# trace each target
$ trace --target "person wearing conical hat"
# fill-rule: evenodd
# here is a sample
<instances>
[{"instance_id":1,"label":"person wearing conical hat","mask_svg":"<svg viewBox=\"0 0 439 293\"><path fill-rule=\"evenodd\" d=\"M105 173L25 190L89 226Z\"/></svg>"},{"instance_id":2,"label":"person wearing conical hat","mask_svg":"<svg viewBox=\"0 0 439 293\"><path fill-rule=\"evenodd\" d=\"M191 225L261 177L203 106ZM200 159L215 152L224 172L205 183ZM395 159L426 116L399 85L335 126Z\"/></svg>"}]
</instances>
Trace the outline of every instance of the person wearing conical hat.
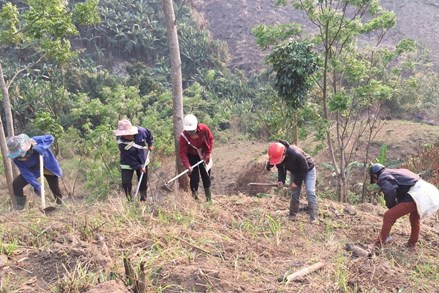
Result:
<instances>
[{"instance_id":1,"label":"person wearing conical hat","mask_svg":"<svg viewBox=\"0 0 439 293\"><path fill-rule=\"evenodd\" d=\"M126 196L129 201L133 201L132 190L132 179L135 171L140 182L139 190L140 196L140 201L146 201L147 195L148 165L146 151L152 151L153 149L154 139L151 131L146 128L139 126L133 126L131 122L127 119L123 119L118 122L118 129L113 131L114 135L118 138L118 146L120 153L120 163L122 182L122 187ZM143 176L140 175L144 172Z\"/></svg>"},{"instance_id":2,"label":"person wearing conical hat","mask_svg":"<svg viewBox=\"0 0 439 293\"><path fill-rule=\"evenodd\" d=\"M15 178L13 182L13 189L15 198L17 205L17 209L23 209L26 202L26 197L23 191L24 187L29 184L33 187L36 194L41 197L41 186L37 179L41 176L39 155L43 155L44 175L55 198L57 204L62 204L62 194L59 185L59 178L63 175L58 161L55 157L50 148L54 141L54 137L50 134L46 135L30 137L26 134L21 134L16 136L10 137L7 141L8 152L7 157L11 158L20 171L20 175Z\"/></svg>"}]
</instances>

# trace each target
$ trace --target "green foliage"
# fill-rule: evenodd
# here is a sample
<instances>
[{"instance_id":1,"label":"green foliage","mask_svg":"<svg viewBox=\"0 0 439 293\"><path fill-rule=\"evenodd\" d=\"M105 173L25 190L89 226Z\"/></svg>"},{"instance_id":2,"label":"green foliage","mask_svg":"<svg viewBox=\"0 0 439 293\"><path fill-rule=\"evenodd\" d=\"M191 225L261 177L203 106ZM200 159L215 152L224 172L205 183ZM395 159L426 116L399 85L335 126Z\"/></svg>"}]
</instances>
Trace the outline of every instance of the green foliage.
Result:
<instances>
[{"instance_id":1,"label":"green foliage","mask_svg":"<svg viewBox=\"0 0 439 293\"><path fill-rule=\"evenodd\" d=\"M388 148L386 144L383 144L380 148L380 150L378 158L376 158L375 162L378 163L383 164L381 165L386 165L387 161L387 154Z\"/></svg>"},{"instance_id":2,"label":"green foliage","mask_svg":"<svg viewBox=\"0 0 439 293\"><path fill-rule=\"evenodd\" d=\"M12 256L17 249L17 242L3 243L0 238L0 255Z\"/></svg>"},{"instance_id":3,"label":"green foliage","mask_svg":"<svg viewBox=\"0 0 439 293\"><path fill-rule=\"evenodd\" d=\"M65 62L70 60L76 54L72 51L68 37L78 34L77 29L72 19L72 15L76 12L81 13L82 16L87 16L87 24L92 24L99 19L96 14L96 3L85 3L74 6L78 9L70 10L63 1L57 0L34 0L28 2L18 9L17 6L9 2L1 9L0 18L2 24L0 28L0 44L12 44L19 45L24 48L32 48L59 62ZM79 16L78 21L86 20Z\"/></svg>"},{"instance_id":4,"label":"green foliage","mask_svg":"<svg viewBox=\"0 0 439 293\"><path fill-rule=\"evenodd\" d=\"M0 44L17 44L19 41L18 27L19 23L19 15L18 8L10 2L7 2L2 8L0 12L0 27Z\"/></svg>"},{"instance_id":5,"label":"green foliage","mask_svg":"<svg viewBox=\"0 0 439 293\"><path fill-rule=\"evenodd\" d=\"M300 24L291 23L293 24L288 24L270 25L260 24L256 26L252 29L252 33L255 35L257 43L260 48L264 50L276 44L282 43L285 40L293 36L297 36L301 34L302 30Z\"/></svg>"},{"instance_id":6,"label":"green foliage","mask_svg":"<svg viewBox=\"0 0 439 293\"><path fill-rule=\"evenodd\" d=\"M48 113L46 112L39 112L36 117L34 121L35 126L44 133L50 133L56 137L59 137L64 131L63 127Z\"/></svg>"},{"instance_id":7,"label":"green foliage","mask_svg":"<svg viewBox=\"0 0 439 293\"><path fill-rule=\"evenodd\" d=\"M276 46L274 50L267 59L267 62L273 66L273 69L276 73L276 77L275 86L278 91L279 96L285 99L289 107L293 109L297 109L303 106L305 102L305 99L312 85L309 78L317 71L318 58L317 54L312 51L313 46L310 42L296 41L288 41Z\"/></svg>"},{"instance_id":8,"label":"green foliage","mask_svg":"<svg viewBox=\"0 0 439 293\"><path fill-rule=\"evenodd\" d=\"M73 7L73 19L76 24L87 25L91 25L96 24L101 22L101 19L99 14L95 13L98 9L99 0L87 0L87 1L79 3L75 3Z\"/></svg>"}]
</instances>

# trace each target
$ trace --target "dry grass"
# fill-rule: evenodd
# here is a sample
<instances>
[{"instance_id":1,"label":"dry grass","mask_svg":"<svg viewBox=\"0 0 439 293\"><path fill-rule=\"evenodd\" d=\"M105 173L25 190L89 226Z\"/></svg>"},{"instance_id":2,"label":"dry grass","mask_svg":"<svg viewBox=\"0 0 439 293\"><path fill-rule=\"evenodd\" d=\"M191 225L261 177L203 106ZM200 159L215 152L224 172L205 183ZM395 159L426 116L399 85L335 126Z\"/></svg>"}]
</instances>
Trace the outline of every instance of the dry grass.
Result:
<instances>
[{"instance_id":1,"label":"dry grass","mask_svg":"<svg viewBox=\"0 0 439 293\"><path fill-rule=\"evenodd\" d=\"M287 221L288 199L282 196L259 198L243 196L215 196L213 205L194 201L186 193L176 196L172 195L157 202L149 202L145 205L129 204L119 198L92 205L70 203L47 216L41 215L38 210L32 209L21 212L6 212L1 215L2 246L15 241L18 245L15 251L9 256L8 269L0 269L1 283L0 292L45 292L49 290L61 292L82 292L100 282L114 278L123 280L128 288L132 288L125 275L123 257L129 259L138 274L141 262L144 267L146 292L293 292L376 291L433 292L437 283L439 264L436 256L439 240L439 235L433 227L439 222L437 217L423 227L419 250L415 254L403 248L409 232L408 219L399 220L392 233L396 241L380 255L370 259L354 259L343 249L346 243L369 243L376 235L380 226L382 208L370 205L361 206L356 210L351 206L347 214L345 205L329 201L321 201L321 221L319 225L308 224L308 215L301 213L297 222ZM286 274L290 273L317 262L324 262L326 267L289 284L278 281Z\"/></svg>"},{"instance_id":2,"label":"dry grass","mask_svg":"<svg viewBox=\"0 0 439 293\"><path fill-rule=\"evenodd\" d=\"M363 245L372 242L379 232L384 207L368 204L352 206L327 200L320 200L320 225L311 225L304 208L295 223L286 218L289 199L276 189L254 190L253 194L262 193L267 197L260 198L244 195L253 193L246 185L250 182L276 182L276 172L264 171L267 142L237 142L216 146L213 176L214 203L194 202L189 194L159 194L161 182L153 174L149 193L155 200L143 204L128 204L123 197L112 196L108 201L91 204L81 199L67 199L67 204L48 216L41 215L36 204L23 212L8 211L4 204L0 216L0 262L7 255L7 265L0 265L0 292L85 292L96 284L115 279L133 292L137 279L142 280L147 292L392 292L438 292L439 262L437 255L439 244L438 215L422 224L419 249L414 253L403 247L411 232L407 218L399 219L392 231L395 242L372 258L354 258L345 249L346 243ZM383 141L389 144L389 155L392 159L416 152L416 145L438 140L438 131L427 125L408 123L404 124L404 135L391 129L398 129L397 124L390 123L378 139L377 149ZM287 284L279 280L284 276L318 262L324 262L326 267ZM132 280L127 279L124 258L130 263L134 271ZM158 173L166 180L174 176L164 168ZM316 156L317 164L325 161L325 156ZM320 167L319 177L324 173ZM319 185L320 195L323 186Z\"/></svg>"}]
</instances>

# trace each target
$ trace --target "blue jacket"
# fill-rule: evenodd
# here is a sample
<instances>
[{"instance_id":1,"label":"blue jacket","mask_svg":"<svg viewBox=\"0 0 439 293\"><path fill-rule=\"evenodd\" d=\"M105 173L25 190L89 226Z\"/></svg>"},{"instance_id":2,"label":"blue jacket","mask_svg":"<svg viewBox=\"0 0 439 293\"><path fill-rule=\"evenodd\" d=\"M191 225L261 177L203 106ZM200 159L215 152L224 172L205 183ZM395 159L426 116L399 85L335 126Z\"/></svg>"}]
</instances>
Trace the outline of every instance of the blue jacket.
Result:
<instances>
[{"instance_id":1,"label":"blue jacket","mask_svg":"<svg viewBox=\"0 0 439 293\"><path fill-rule=\"evenodd\" d=\"M30 185L34 187L35 192L39 195L41 194L41 188L40 184L37 179L40 177L40 170L39 155L43 155L43 160L44 168L51 172L54 176L61 177L62 175L62 171L57 160L52 152L50 148L54 141L54 137L51 135L44 135L40 136L35 136L31 138L36 141L36 145L30 150L34 150L33 151L30 156L27 160L20 159L20 157L13 159L21 174L24 178Z\"/></svg>"},{"instance_id":2,"label":"blue jacket","mask_svg":"<svg viewBox=\"0 0 439 293\"><path fill-rule=\"evenodd\" d=\"M124 139L121 136L118 141L118 145L120 152L120 165L124 168L123 166L128 166L134 170L140 170L144 163L146 159L145 150L134 147L136 146L129 147L130 141ZM153 145L154 141L152 133L148 129L138 126L138 133L134 137L134 141L133 141L136 145L144 147L148 146L149 147Z\"/></svg>"}]
</instances>

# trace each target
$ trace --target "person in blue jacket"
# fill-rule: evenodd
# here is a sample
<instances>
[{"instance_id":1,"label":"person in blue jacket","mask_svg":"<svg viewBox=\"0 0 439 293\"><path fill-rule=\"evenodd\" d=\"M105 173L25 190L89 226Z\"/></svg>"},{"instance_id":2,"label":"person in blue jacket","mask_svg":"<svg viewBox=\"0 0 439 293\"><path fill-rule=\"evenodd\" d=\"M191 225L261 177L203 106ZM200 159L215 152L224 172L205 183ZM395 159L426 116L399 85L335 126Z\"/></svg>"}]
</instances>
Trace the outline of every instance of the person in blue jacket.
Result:
<instances>
[{"instance_id":1,"label":"person in blue jacket","mask_svg":"<svg viewBox=\"0 0 439 293\"><path fill-rule=\"evenodd\" d=\"M20 175L15 178L13 182L13 190L17 205L17 209L23 209L26 202L26 197L23 191L24 187L29 184L33 187L36 194L41 197L41 186L37 179L40 177L40 163L39 156L43 155L44 175L55 198L57 204L62 204L62 194L59 185L59 179L62 175L62 171L58 162L50 148L54 141L54 137L50 135L35 136L31 138L25 134L21 134L9 138L7 142L8 152L7 157L11 158L20 171Z\"/></svg>"},{"instance_id":2,"label":"person in blue jacket","mask_svg":"<svg viewBox=\"0 0 439 293\"><path fill-rule=\"evenodd\" d=\"M122 181L122 187L128 200L133 201L132 192L132 178L135 171L140 182L139 190L140 196L140 201L145 201L147 197L148 164L146 154L146 150L151 151L153 150L154 139L152 134L148 129L138 126L133 126L129 120L123 119L118 122L118 129L113 132L118 139L118 147L120 151L120 162ZM143 176L140 175L144 172Z\"/></svg>"}]
</instances>

